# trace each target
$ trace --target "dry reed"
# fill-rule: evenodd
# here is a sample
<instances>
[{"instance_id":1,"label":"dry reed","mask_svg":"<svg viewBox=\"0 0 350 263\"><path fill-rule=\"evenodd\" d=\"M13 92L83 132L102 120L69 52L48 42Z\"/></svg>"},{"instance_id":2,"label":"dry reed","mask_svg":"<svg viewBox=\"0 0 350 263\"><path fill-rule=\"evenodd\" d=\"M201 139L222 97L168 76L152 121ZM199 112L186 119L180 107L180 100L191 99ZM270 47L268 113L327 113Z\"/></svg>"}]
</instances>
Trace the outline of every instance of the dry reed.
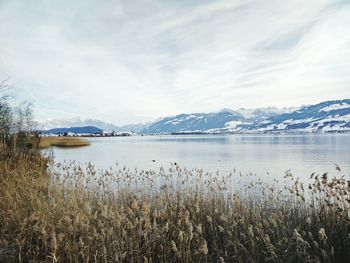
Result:
<instances>
[{"instance_id":1,"label":"dry reed","mask_svg":"<svg viewBox=\"0 0 350 263\"><path fill-rule=\"evenodd\" d=\"M68 137L54 136L51 136L47 137L40 137L39 146L39 148L47 148L52 146L61 147L75 147L86 146L90 145L90 142L85 139L80 138L76 137Z\"/></svg>"},{"instance_id":2,"label":"dry reed","mask_svg":"<svg viewBox=\"0 0 350 263\"><path fill-rule=\"evenodd\" d=\"M7 262L350 262L350 180L338 170L337 177L330 178L327 174L313 176L307 188L288 172L285 176L284 188L280 189L276 184L266 184L252 176L247 175L248 179L238 191L230 186L236 177L244 177L234 173L226 176L206 173L199 169L190 170L182 169L176 164L167 169L162 168L158 171L130 170L125 168L102 170L96 170L92 164L80 166L73 162L54 164L48 172L46 160L36 154L19 154L6 158L1 158L0 166L0 262Z\"/></svg>"}]
</instances>

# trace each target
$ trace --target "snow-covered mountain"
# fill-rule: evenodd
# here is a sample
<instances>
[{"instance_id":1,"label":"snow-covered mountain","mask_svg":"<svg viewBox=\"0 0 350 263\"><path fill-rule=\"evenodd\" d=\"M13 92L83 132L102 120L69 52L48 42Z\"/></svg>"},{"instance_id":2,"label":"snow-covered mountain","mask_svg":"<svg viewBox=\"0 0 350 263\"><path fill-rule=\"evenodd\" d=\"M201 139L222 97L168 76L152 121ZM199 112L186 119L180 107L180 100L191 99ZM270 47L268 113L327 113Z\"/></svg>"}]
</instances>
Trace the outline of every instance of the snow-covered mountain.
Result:
<instances>
[{"instance_id":1,"label":"snow-covered mountain","mask_svg":"<svg viewBox=\"0 0 350 263\"><path fill-rule=\"evenodd\" d=\"M297 107L292 107L288 108L284 107L285 108L269 107L263 107L261 108L251 109L241 108L236 111L240 113L245 117L245 118L253 120L256 122L260 122L269 118L275 116L286 113L289 113L298 109Z\"/></svg>"},{"instance_id":2,"label":"snow-covered mountain","mask_svg":"<svg viewBox=\"0 0 350 263\"><path fill-rule=\"evenodd\" d=\"M268 118L268 119L249 128L252 131L271 132L276 131L299 132L333 132L350 131L350 99L346 99L344 100L328 101L317 104L302 107L298 110L288 113L282 114Z\"/></svg>"},{"instance_id":3,"label":"snow-covered mountain","mask_svg":"<svg viewBox=\"0 0 350 263\"><path fill-rule=\"evenodd\" d=\"M168 133L191 132L222 132L227 131L239 125L246 124L246 120L242 114L227 109L216 113L204 113L182 114L174 116L164 118L154 123L147 128L141 132L148 133Z\"/></svg>"},{"instance_id":4,"label":"snow-covered mountain","mask_svg":"<svg viewBox=\"0 0 350 263\"><path fill-rule=\"evenodd\" d=\"M267 108L253 109L242 109L235 111L228 109L224 109L216 113L206 113L184 114L164 118L154 123L142 131L145 133L174 133L197 132L219 133L224 132L232 133L279 132L350 132L350 99L344 100L328 101L313 105L303 106L299 108L284 108L280 109L271 107Z\"/></svg>"},{"instance_id":5,"label":"snow-covered mountain","mask_svg":"<svg viewBox=\"0 0 350 263\"><path fill-rule=\"evenodd\" d=\"M94 119L90 119L78 117L74 118L66 119L50 119L38 120L37 123L37 128L40 130L48 130L56 128L62 128L79 127L92 126L97 127L103 130L110 131L117 130L118 128L116 125L98 120Z\"/></svg>"},{"instance_id":6,"label":"snow-covered mountain","mask_svg":"<svg viewBox=\"0 0 350 263\"><path fill-rule=\"evenodd\" d=\"M41 130L45 130L45 131L58 128L84 127L93 126L105 131L128 132L132 131L137 133L148 127L152 123L147 123L131 124L123 126L117 126L113 124L104 122L99 120L76 117L77 118L63 119L46 119L37 121L37 129Z\"/></svg>"},{"instance_id":7,"label":"snow-covered mountain","mask_svg":"<svg viewBox=\"0 0 350 263\"><path fill-rule=\"evenodd\" d=\"M204 113L182 114L163 118L155 122L146 129L141 131L145 133L174 133L197 132L223 133L232 132L241 132L248 131L254 124L256 125L274 116L293 111L295 108L287 108L268 107L264 108L248 109L242 108L236 111L231 109L225 108L215 113Z\"/></svg>"},{"instance_id":8,"label":"snow-covered mountain","mask_svg":"<svg viewBox=\"0 0 350 263\"><path fill-rule=\"evenodd\" d=\"M148 122L146 123L130 124L122 126L119 126L117 130L115 131L122 132L131 132L140 133L144 130L148 128L152 123L150 122Z\"/></svg>"},{"instance_id":9,"label":"snow-covered mountain","mask_svg":"<svg viewBox=\"0 0 350 263\"><path fill-rule=\"evenodd\" d=\"M343 100L327 101L314 105L302 106L298 108L278 108L272 107L252 109L240 109L236 111L229 109L223 109L218 112L208 113L178 114L179 115L162 118L152 123L133 124L122 126L117 126L113 124L91 119L76 118L64 120L44 120L38 122L38 128L42 130L47 130L55 128L62 128L92 126L99 128L106 131L127 132L132 131L138 133L152 134L154 133L159 134L196 132L215 133L254 133L277 132L287 133L290 132L350 132L350 98Z\"/></svg>"}]
</instances>

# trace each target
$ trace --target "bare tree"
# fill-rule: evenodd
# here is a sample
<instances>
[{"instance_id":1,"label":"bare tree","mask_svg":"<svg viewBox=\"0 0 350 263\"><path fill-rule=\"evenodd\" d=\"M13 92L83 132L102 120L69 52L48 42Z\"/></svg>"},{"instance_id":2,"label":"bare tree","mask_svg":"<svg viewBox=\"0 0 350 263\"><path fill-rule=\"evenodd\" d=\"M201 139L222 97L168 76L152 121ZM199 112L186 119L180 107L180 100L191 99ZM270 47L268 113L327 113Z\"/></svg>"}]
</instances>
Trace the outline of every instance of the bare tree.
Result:
<instances>
[{"instance_id":1,"label":"bare tree","mask_svg":"<svg viewBox=\"0 0 350 263\"><path fill-rule=\"evenodd\" d=\"M10 97L9 89L10 89L9 85L7 84L7 80L4 80L0 82L0 149L1 149L5 148L8 142L10 134L11 127L12 113L11 108L8 101Z\"/></svg>"},{"instance_id":2,"label":"bare tree","mask_svg":"<svg viewBox=\"0 0 350 263\"><path fill-rule=\"evenodd\" d=\"M38 134L34 132L35 125L34 127L32 104L27 102L24 102L15 107L11 107L9 101L11 96L10 87L7 80L5 80L0 82L0 149L3 149L9 146L14 149L20 147L22 148L28 146L29 143L32 144L39 138Z\"/></svg>"},{"instance_id":3,"label":"bare tree","mask_svg":"<svg viewBox=\"0 0 350 263\"><path fill-rule=\"evenodd\" d=\"M14 149L15 148L20 147L22 148L28 145L29 142L31 138L30 138L34 133L34 126L33 115L32 104L27 102L23 102L18 106L14 108L13 115L12 123L11 132L13 138L12 140Z\"/></svg>"}]
</instances>

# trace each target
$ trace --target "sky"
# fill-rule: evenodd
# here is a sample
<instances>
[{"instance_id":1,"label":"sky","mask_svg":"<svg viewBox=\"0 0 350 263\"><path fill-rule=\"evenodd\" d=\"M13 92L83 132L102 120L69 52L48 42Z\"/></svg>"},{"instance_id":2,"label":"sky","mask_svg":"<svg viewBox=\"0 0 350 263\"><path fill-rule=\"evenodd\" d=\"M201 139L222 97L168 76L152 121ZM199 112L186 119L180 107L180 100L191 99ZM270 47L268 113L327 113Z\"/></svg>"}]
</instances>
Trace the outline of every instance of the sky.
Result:
<instances>
[{"instance_id":1,"label":"sky","mask_svg":"<svg viewBox=\"0 0 350 263\"><path fill-rule=\"evenodd\" d=\"M225 0L141 0L109 1L87 0L67 1L25 0L0 0L0 79L8 79L19 99L33 102L36 119L55 118L64 119L78 116L103 120L119 125L150 121L159 117L182 113L218 111L223 108L251 108L271 106L284 107L297 106L335 99L350 98L350 0L283 0L257 0L253 1Z\"/></svg>"}]
</instances>

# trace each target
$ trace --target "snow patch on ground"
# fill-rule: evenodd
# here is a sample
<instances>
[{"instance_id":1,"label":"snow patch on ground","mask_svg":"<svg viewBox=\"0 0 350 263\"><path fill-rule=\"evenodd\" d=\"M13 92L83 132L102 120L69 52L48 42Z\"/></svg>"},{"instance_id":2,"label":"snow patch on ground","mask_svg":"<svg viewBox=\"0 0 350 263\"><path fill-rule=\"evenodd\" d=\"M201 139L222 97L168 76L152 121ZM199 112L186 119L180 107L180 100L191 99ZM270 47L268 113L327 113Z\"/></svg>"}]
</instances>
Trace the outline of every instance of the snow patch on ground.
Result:
<instances>
[{"instance_id":1,"label":"snow patch on ground","mask_svg":"<svg viewBox=\"0 0 350 263\"><path fill-rule=\"evenodd\" d=\"M187 120L196 118L197 119L203 118L203 116L190 115L185 118Z\"/></svg>"},{"instance_id":2,"label":"snow patch on ground","mask_svg":"<svg viewBox=\"0 0 350 263\"><path fill-rule=\"evenodd\" d=\"M350 108L350 105L346 103L336 103L338 104L333 104L325 107L320 110L321 111L328 112L336 110L345 109Z\"/></svg>"},{"instance_id":3,"label":"snow patch on ground","mask_svg":"<svg viewBox=\"0 0 350 263\"><path fill-rule=\"evenodd\" d=\"M292 119L286 120L282 123L288 125L296 124L307 123L315 121L315 119L311 118L307 118L309 119L302 119L296 120Z\"/></svg>"},{"instance_id":4,"label":"snow patch on ground","mask_svg":"<svg viewBox=\"0 0 350 263\"><path fill-rule=\"evenodd\" d=\"M242 123L241 121L229 121L231 122L226 122L225 124L225 128L234 129L239 125L243 124Z\"/></svg>"}]
</instances>

